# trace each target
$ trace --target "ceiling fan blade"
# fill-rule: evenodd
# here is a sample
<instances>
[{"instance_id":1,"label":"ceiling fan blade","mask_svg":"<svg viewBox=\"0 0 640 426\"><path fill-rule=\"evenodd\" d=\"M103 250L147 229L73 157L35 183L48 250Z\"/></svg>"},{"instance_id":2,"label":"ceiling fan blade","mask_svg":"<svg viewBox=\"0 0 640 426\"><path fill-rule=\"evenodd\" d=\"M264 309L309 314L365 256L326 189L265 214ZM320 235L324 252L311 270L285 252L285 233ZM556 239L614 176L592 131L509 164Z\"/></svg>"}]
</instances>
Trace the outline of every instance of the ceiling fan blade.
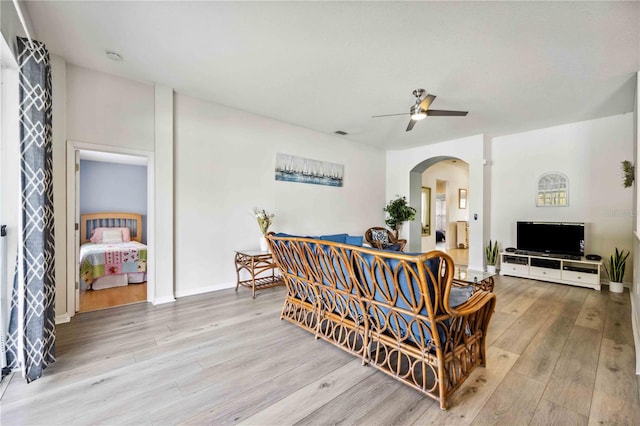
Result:
<instances>
[{"instance_id":1,"label":"ceiling fan blade","mask_svg":"<svg viewBox=\"0 0 640 426\"><path fill-rule=\"evenodd\" d=\"M399 114L394 114L380 115L372 116L372 118L387 117L392 116L409 115L409 113L397 113Z\"/></svg>"},{"instance_id":2,"label":"ceiling fan blade","mask_svg":"<svg viewBox=\"0 0 640 426\"><path fill-rule=\"evenodd\" d=\"M413 120L410 120L410 121L406 129L407 132L412 130L415 125L417 121Z\"/></svg>"},{"instance_id":3,"label":"ceiling fan blade","mask_svg":"<svg viewBox=\"0 0 640 426\"><path fill-rule=\"evenodd\" d=\"M435 95L428 94L425 98L425 99L421 101L420 106L420 110L424 111L428 109L431 104L436 97Z\"/></svg>"},{"instance_id":4,"label":"ceiling fan blade","mask_svg":"<svg viewBox=\"0 0 640 426\"><path fill-rule=\"evenodd\" d=\"M429 116L466 116L468 113L468 111L458 111L436 110L427 110L426 113Z\"/></svg>"}]
</instances>

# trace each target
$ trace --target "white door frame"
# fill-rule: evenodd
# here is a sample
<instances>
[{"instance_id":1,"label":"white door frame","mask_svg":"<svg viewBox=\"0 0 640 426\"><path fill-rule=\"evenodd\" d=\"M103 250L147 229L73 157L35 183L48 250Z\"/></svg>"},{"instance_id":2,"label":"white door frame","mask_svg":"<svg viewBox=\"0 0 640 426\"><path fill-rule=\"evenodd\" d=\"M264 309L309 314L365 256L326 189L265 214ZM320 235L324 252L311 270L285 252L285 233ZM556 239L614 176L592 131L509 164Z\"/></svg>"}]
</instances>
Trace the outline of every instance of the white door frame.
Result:
<instances>
[{"instance_id":1,"label":"white door frame","mask_svg":"<svg viewBox=\"0 0 640 426\"><path fill-rule=\"evenodd\" d=\"M147 301L153 302L155 298L155 221L155 177L154 152L150 151L67 140L66 150L67 196L67 251L67 313L68 317L74 316L79 307L76 302L76 271L78 267L78 242L79 232L74 229L79 218L76 217L76 195L75 182L76 178L75 167L75 152L79 150L95 151L144 157L147 161L147 242L148 249L147 258Z\"/></svg>"}]
</instances>

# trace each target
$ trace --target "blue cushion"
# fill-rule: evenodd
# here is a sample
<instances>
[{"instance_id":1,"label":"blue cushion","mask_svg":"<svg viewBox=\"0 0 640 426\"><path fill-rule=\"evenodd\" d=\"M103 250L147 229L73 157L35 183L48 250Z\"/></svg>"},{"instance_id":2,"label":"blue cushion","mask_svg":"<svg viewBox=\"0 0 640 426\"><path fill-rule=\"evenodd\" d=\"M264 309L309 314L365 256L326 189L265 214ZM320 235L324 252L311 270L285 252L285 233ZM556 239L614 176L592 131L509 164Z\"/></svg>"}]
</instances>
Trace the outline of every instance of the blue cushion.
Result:
<instances>
[{"instance_id":1,"label":"blue cushion","mask_svg":"<svg viewBox=\"0 0 640 426\"><path fill-rule=\"evenodd\" d=\"M410 267L405 271L398 274L397 278L399 289L393 287L381 286L382 282L393 283L392 277L387 270L383 270L379 267L374 270L375 277L371 277L368 268L363 266L364 277L360 280L365 287L365 291L372 295L374 300L382 302L386 300L395 300L395 306L409 310L411 309L405 300L409 300L409 286L413 286L414 294L418 294L419 290L416 265L409 263ZM389 317L390 324L387 324L387 316L390 310L379 306L378 310L372 310L368 313L383 327L386 327L389 331L395 333L401 338L406 337L408 341L427 346L431 339L430 332L422 321L417 321L412 314L400 314ZM471 295L472 291L470 287L457 288L453 287L450 293L450 306L455 307L465 302ZM438 273L440 259L434 258L426 261L426 266L435 277ZM389 259L381 258L391 271L395 271L400 261L395 259ZM432 306L435 298L435 292L429 276L427 274L427 287ZM364 253L362 257L367 266L371 266L375 256ZM444 330L438 330L442 345L446 335ZM424 305L420 312L421 315L429 316ZM380 285L377 289L373 284L373 278ZM445 312L440 306L437 315Z\"/></svg>"},{"instance_id":2,"label":"blue cushion","mask_svg":"<svg viewBox=\"0 0 640 426\"><path fill-rule=\"evenodd\" d=\"M363 242L363 236L351 236L347 234L330 234L332 235L312 236L305 236L304 238L314 239L318 239L326 241L330 241L334 242L350 244L351 245L362 246ZM284 233L277 233L273 236L279 237L283 237L285 238L290 237L295 238L300 236Z\"/></svg>"},{"instance_id":3,"label":"blue cushion","mask_svg":"<svg viewBox=\"0 0 640 426\"><path fill-rule=\"evenodd\" d=\"M331 235L323 235L319 237L319 239L327 241L337 242L338 243L345 243L348 236L347 234L335 234Z\"/></svg>"},{"instance_id":4,"label":"blue cushion","mask_svg":"<svg viewBox=\"0 0 640 426\"><path fill-rule=\"evenodd\" d=\"M362 246L363 242L363 237L361 236L353 236L347 235L345 243L348 244L358 246Z\"/></svg>"},{"instance_id":5,"label":"blue cushion","mask_svg":"<svg viewBox=\"0 0 640 426\"><path fill-rule=\"evenodd\" d=\"M464 303L472 296L473 290L472 286L466 286L464 287L452 287L450 293L449 302L449 306L452 308L462 305Z\"/></svg>"},{"instance_id":6,"label":"blue cushion","mask_svg":"<svg viewBox=\"0 0 640 426\"><path fill-rule=\"evenodd\" d=\"M357 290L354 283L352 282L350 274L345 262L349 260L351 254L351 250L345 250L344 256L340 255L332 257L331 261L328 257L322 256L318 259L321 270L322 280L322 285L327 286L331 286L334 281L338 290L348 291L351 295L358 295ZM336 297L336 303L342 307L335 310L334 313L340 314L345 313L354 320L361 316L362 312L357 303L346 305L346 301L342 297ZM324 245L318 245L328 256L331 252L331 247ZM328 262L330 260L331 266ZM340 253L339 249L337 252Z\"/></svg>"},{"instance_id":7,"label":"blue cushion","mask_svg":"<svg viewBox=\"0 0 640 426\"><path fill-rule=\"evenodd\" d=\"M282 233L278 232L280 233L275 233L274 235L275 237L290 238L288 237L295 238L299 236L290 234L284 233Z\"/></svg>"}]
</instances>

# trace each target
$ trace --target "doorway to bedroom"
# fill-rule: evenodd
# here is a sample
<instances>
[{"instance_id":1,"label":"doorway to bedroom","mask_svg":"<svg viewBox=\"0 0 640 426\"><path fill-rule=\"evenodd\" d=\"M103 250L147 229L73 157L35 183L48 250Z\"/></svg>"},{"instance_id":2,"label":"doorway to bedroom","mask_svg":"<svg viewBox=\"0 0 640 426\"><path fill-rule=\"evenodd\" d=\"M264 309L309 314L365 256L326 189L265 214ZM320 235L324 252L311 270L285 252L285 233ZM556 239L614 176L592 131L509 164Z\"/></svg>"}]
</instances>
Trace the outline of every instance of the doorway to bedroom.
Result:
<instances>
[{"instance_id":1,"label":"doorway to bedroom","mask_svg":"<svg viewBox=\"0 0 640 426\"><path fill-rule=\"evenodd\" d=\"M140 215L141 224L123 234L119 234L123 244L134 244L135 240L131 242L133 232L140 233L136 236L143 245L147 243L146 227L147 221L147 160L143 157L84 150L79 150L78 188L76 192L81 220L90 214L101 213L110 213L105 218L112 213L122 213ZM147 301L147 289L146 272L140 268L136 272L129 268L131 262L125 264L125 256L135 256L137 265L143 264L140 253L134 247L125 250L113 258L111 252L98 253L91 259L91 277L85 277L81 271L79 282L79 298L77 308L78 313ZM103 234L101 229L120 228L126 223L115 223L110 219L105 219L89 232L92 237L93 245L106 244L106 240L98 241ZM89 266L84 263L83 252L89 248L84 245L80 249L82 259L80 268ZM105 271L105 275L97 277L101 269Z\"/></svg>"}]
</instances>

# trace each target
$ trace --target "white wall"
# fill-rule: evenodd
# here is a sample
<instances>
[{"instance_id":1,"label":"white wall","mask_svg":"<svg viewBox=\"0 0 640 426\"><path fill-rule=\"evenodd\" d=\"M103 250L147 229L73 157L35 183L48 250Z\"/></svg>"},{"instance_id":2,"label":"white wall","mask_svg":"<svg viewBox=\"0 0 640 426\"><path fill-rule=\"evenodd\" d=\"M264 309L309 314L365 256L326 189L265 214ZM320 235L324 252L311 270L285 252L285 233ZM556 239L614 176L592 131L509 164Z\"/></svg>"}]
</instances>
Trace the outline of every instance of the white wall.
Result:
<instances>
[{"instance_id":1,"label":"white wall","mask_svg":"<svg viewBox=\"0 0 640 426\"><path fill-rule=\"evenodd\" d=\"M67 64L66 71L67 115L67 138L74 141L154 151L154 85L135 81Z\"/></svg>"},{"instance_id":2,"label":"white wall","mask_svg":"<svg viewBox=\"0 0 640 426\"><path fill-rule=\"evenodd\" d=\"M173 90L169 87L156 85L154 89L155 139L155 161L154 186L160 190L156 191L154 199L155 205L154 214L149 224L156 231L151 234L160 238L150 240L149 245L152 253L159 261L155 263L155 274L146 277L155 281L153 297L156 303L165 303L174 301L175 291L174 266L175 261L174 204L174 99Z\"/></svg>"},{"instance_id":3,"label":"white wall","mask_svg":"<svg viewBox=\"0 0 640 426\"><path fill-rule=\"evenodd\" d=\"M329 135L322 134L176 94L173 115L175 135L173 158L166 158L165 164L173 165L175 192L174 214L175 229L156 229L156 241L172 239L175 231L175 260L166 255L157 262L175 263L175 290L175 295L182 296L235 285L234 249L258 248L259 229L249 210L255 206L260 206L276 213L274 230L304 234L346 232L361 236L368 227L383 223L385 172L384 152ZM68 140L147 151L157 151L155 128L156 89L150 85L66 64L66 136ZM274 160L278 152L345 164L344 188L280 182L274 180ZM155 194L173 192L173 188L162 188L161 180L156 179ZM59 279L58 294L66 294L64 281ZM168 300L173 296L161 291L156 297ZM66 212L66 205L55 206ZM64 234L62 247L67 246Z\"/></svg>"},{"instance_id":4,"label":"white wall","mask_svg":"<svg viewBox=\"0 0 640 426\"><path fill-rule=\"evenodd\" d=\"M4 256L0 260L0 284L0 325L3 329L0 334L6 333L9 322L10 301L12 296L13 280L15 272L15 261L18 249L21 198L20 191L20 163L19 108L19 88L18 65L4 38L3 32L0 42L0 61L0 80L1 84L0 95L0 223L6 225L6 236L0 242L5 244Z\"/></svg>"},{"instance_id":5,"label":"white wall","mask_svg":"<svg viewBox=\"0 0 640 426\"><path fill-rule=\"evenodd\" d=\"M367 228L384 223L385 187L385 155L383 151L330 135L326 135L181 95L175 95L175 200L176 238L176 295L180 296L210 289L235 286L236 275L233 263L234 250L258 248L260 233L256 220L249 212L256 205L276 214L272 230L302 235L308 235L344 232L361 236ZM275 157L278 152L319 160L339 163L345 166L344 187L336 187L276 181L274 177Z\"/></svg>"},{"instance_id":6,"label":"white wall","mask_svg":"<svg viewBox=\"0 0 640 426\"><path fill-rule=\"evenodd\" d=\"M447 181L445 196L446 196L448 225L446 232L446 246L449 248L455 248L457 243L456 234L456 221L469 221L469 208L463 209L459 209L458 198L458 189L463 188L468 189L469 179L468 165L458 159L458 164L465 165L462 167L451 164L450 160L437 163L423 172L422 181L423 186L432 187L431 206L431 225L432 230L431 235L422 237L422 251L424 252L435 249L435 208L436 180Z\"/></svg>"},{"instance_id":7,"label":"white wall","mask_svg":"<svg viewBox=\"0 0 640 426\"><path fill-rule=\"evenodd\" d=\"M633 207L633 190L622 186L621 160L633 160L633 114L626 114L500 137L493 138L492 146L491 187L492 196L491 209L491 238L498 240L502 247L516 246L516 221L524 220L585 222L585 237L586 253L595 253L607 258L615 247L632 251ZM568 207L535 207L536 183L541 174L550 171L559 171L568 176L570 186ZM631 278L631 265L628 265L626 280Z\"/></svg>"},{"instance_id":8,"label":"white wall","mask_svg":"<svg viewBox=\"0 0 640 426\"><path fill-rule=\"evenodd\" d=\"M0 30L7 43L12 55L17 59L17 45L16 38L17 36L26 37L27 29L32 39L37 39L37 36L31 23L30 18L25 7L24 2L20 0L18 3L18 7L21 11L24 20L25 28L19 18L15 2L9 1L0 1Z\"/></svg>"},{"instance_id":9,"label":"white wall","mask_svg":"<svg viewBox=\"0 0 640 426\"><path fill-rule=\"evenodd\" d=\"M484 203L490 201L485 193L484 164L485 146L487 142L482 134L470 137L399 151L388 151L386 159L387 163L386 198L391 200L396 194L409 197L410 185L410 174L412 169L425 160L441 156L458 158L469 164L469 193L468 205L470 246L469 251L469 268L482 271L484 263L483 243L486 231L483 225L485 214ZM408 226L403 226L401 230L401 237L409 240L409 251L420 251L421 239L419 235L413 238L408 233ZM477 220L473 217L477 213Z\"/></svg>"}]
</instances>

